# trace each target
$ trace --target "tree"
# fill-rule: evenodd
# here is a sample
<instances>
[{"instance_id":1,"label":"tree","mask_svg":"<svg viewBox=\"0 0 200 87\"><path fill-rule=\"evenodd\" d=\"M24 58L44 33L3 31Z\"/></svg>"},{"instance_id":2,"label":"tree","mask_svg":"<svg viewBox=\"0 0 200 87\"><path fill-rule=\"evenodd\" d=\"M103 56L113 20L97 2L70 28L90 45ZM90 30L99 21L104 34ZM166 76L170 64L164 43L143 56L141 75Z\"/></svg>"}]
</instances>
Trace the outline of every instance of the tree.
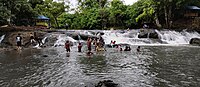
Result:
<instances>
[{"instance_id":1,"label":"tree","mask_svg":"<svg viewBox=\"0 0 200 87\"><path fill-rule=\"evenodd\" d=\"M57 19L62 13L67 12L64 10L69 8L69 6L66 6L64 2L55 2L52 0L45 0L44 3L45 4L40 5L40 4L36 6L35 10L37 10L40 15L44 15L50 17L52 19L54 19L50 21L54 23L53 24L57 26L58 29L59 27L58 20Z\"/></svg>"},{"instance_id":2,"label":"tree","mask_svg":"<svg viewBox=\"0 0 200 87\"><path fill-rule=\"evenodd\" d=\"M112 26L117 27L124 26L124 21L126 13L125 12L127 8L123 3L122 1L118 0L113 0L111 3L110 12L109 19L111 23Z\"/></svg>"},{"instance_id":3,"label":"tree","mask_svg":"<svg viewBox=\"0 0 200 87\"><path fill-rule=\"evenodd\" d=\"M45 2L42 0L28 0L28 2L32 5L30 6L34 9L38 4L43 4Z\"/></svg>"},{"instance_id":4,"label":"tree","mask_svg":"<svg viewBox=\"0 0 200 87\"><path fill-rule=\"evenodd\" d=\"M2 18L2 20L6 20L9 25L11 24L11 21L13 23L19 20L16 20L20 18L19 14L23 16L20 17L27 18L31 18L31 16L35 15L35 13L31 7L30 3L27 2L27 0L0 0L0 10L1 10L0 14L0 18Z\"/></svg>"}]
</instances>

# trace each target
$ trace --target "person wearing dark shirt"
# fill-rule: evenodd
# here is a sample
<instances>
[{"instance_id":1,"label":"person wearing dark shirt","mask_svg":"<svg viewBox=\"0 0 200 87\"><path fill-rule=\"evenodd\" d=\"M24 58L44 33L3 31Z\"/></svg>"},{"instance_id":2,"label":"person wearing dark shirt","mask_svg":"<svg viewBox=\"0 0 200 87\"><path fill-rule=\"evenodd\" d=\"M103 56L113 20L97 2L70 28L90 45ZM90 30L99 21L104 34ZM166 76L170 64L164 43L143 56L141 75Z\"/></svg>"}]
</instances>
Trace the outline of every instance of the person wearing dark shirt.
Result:
<instances>
[{"instance_id":1,"label":"person wearing dark shirt","mask_svg":"<svg viewBox=\"0 0 200 87\"><path fill-rule=\"evenodd\" d=\"M34 35L31 33L30 34L30 42L33 46L33 44L35 41Z\"/></svg>"},{"instance_id":2,"label":"person wearing dark shirt","mask_svg":"<svg viewBox=\"0 0 200 87\"><path fill-rule=\"evenodd\" d=\"M68 41L66 41L65 46L67 52L70 52L70 42Z\"/></svg>"},{"instance_id":3,"label":"person wearing dark shirt","mask_svg":"<svg viewBox=\"0 0 200 87\"><path fill-rule=\"evenodd\" d=\"M78 48L78 52L81 52L82 46L81 42L80 44L79 42Z\"/></svg>"},{"instance_id":4,"label":"person wearing dark shirt","mask_svg":"<svg viewBox=\"0 0 200 87\"><path fill-rule=\"evenodd\" d=\"M140 52L140 46L137 47L137 52Z\"/></svg>"},{"instance_id":5,"label":"person wearing dark shirt","mask_svg":"<svg viewBox=\"0 0 200 87\"><path fill-rule=\"evenodd\" d=\"M87 39L87 43L88 51L91 51L91 47L92 39L90 37Z\"/></svg>"},{"instance_id":6,"label":"person wearing dark shirt","mask_svg":"<svg viewBox=\"0 0 200 87\"><path fill-rule=\"evenodd\" d=\"M125 51L131 51L131 50L130 46L126 46L124 50Z\"/></svg>"}]
</instances>

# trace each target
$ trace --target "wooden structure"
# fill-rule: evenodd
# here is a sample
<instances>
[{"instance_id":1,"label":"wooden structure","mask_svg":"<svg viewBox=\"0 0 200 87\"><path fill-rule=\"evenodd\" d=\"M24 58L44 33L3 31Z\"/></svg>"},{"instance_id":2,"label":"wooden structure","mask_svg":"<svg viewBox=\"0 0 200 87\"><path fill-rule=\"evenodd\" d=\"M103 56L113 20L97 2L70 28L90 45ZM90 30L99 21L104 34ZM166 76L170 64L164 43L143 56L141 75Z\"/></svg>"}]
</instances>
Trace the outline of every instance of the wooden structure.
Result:
<instances>
[{"instance_id":1,"label":"wooden structure","mask_svg":"<svg viewBox=\"0 0 200 87\"><path fill-rule=\"evenodd\" d=\"M51 27L50 23L50 19L42 15L41 15L37 17L36 20L35 26L36 26L43 29L44 28L50 28Z\"/></svg>"},{"instance_id":2,"label":"wooden structure","mask_svg":"<svg viewBox=\"0 0 200 87\"><path fill-rule=\"evenodd\" d=\"M185 17L193 18L198 17L200 17L200 8L196 6L187 6L186 9L184 16Z\"/></svg>"}]
</instances>

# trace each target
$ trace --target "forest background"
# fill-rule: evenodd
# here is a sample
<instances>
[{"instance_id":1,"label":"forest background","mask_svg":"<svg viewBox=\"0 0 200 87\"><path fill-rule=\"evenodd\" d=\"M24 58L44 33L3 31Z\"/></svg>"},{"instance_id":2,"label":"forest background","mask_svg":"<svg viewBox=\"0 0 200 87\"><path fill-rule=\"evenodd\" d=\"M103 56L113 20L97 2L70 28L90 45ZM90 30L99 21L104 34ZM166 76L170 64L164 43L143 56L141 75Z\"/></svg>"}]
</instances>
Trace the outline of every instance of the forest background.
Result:
<instances>
[{"instance_id":1,"label":"forest background","mask_svg":"<svg viewBox=\"0 0 200 87\"><path fill-rule=\"evenodd\" d=\"M50 18L51 26L57 29L66 28L66 25L70 29L108 29L112 28L117 29L125 29L129 28L132 29L141 28L145 22L147 24L152 28L187 28L190 24L184 21L189 21L189 19L184 17L185 10L187 9L187 6L196 6L200 7L200 0L139 0L131 5L125 5L122 1L118 0L111 0L113 1L105 0L78 0L78 5L76 9L70 9L70 0L61 0L57 1L49 0L0 0L0 25L9 25L26 26L31 25L29 26L34 26L33 20L39 16L39 15L43 15Z\"/></svg>"}]
</instances>

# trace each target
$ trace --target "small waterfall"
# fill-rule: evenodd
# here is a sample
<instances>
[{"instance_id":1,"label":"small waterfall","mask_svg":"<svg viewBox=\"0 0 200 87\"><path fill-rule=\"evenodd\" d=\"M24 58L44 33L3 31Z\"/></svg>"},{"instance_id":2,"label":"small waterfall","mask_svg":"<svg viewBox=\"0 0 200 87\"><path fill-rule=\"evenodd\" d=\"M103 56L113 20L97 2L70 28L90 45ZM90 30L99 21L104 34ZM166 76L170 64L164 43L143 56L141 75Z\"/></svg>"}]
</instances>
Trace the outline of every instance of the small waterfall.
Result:
<instances>
[{"instance_id":1,"label":"small waterfall","mask_svg":"<svg viewBox=\"0 0 200 87\"><path fill-rule=\"evenodd\" d=\"M54 43L54 47L59 46L64 46L66 41L67 40L68 40L74 44L78 42L78 41L74 39L71 37L67 36L63 34L60 34L57 39L59 39Z\"/></svg>"},{"instance_id":2,"label":"small waterfall","mask_svg":"<svg viewBox=\"0 0 200 87\"><path fill-rule=\"evenodd\" d=\"M78 39L81 40L82 40L79 34L78 35Z\"/></svg>"},{"instance_id":3,"label":"small waterfall","mask_svg":"<svg viewBox=\"0 0 200 87\"><path fill-rule=\"evenodd\" d=\"M190 32L184 31L180 32L174 31L160 31L156 30L156 31L159 35L160 39L164 42L168 43L169 44L189 44L190 39L195 38L199 38L200 36L200 34L196 33L198 32Z\"/></svg>"},{"instance_id":4,"label":"small waterfall","mask_svg":"<svg viewBox=\"0 0 200 87\"><path fill-rule=\"evenodd\" d=\"M42 43L45 44L47 37L46 37L42 39ZM39 44L39 42L35 47L35 48L39 48L40 47Z\"/></svg>"},{"instance_id":5,"label":"small waterfall","mask_svg":"<svg viewBox=\"0 0 200 87\"><path fill-rule=\"evenodd\" d=\"M149 38L150 34L148 31L147 38Z\"/></svg>"},{"instance_id":6,"label":"small waterfall","mask_svg":"<svg viewBox=\"0 0 200 87\"><path fill-rule=\"evenodd\" d=\"M151 39L146 38L140 39L142 38L138 38L139 32L139 30L134 30L128 31L124 33L121 33L117 31L112 30L114 31L104 31L105 34L101 37L103 37L106 44L108 44L112 41L110 40L116 41L116 44L126 44L135 45L148 44L152 44L153 41L149 40Z\"/></svg>"},{"instance_id":7,"label":"small waterfall","mask_svg":"<svg viewBox=\"0 0 200 87\"><path fill-rule=\"evenodd\" d=\"M6 35L2 35L0 38L0 43L4 40L5 36Z\"/></svg>"},{"instance_id":8,"label":"small waterfall","mask_svg":"<svg viewBox=\"0 0 200 87\"><path fill-rule=\"evenodd\" d=\"M42 43L45 43L47 38L48 37L46 37L42 39Z\"/></svg>"},{"instance_id":9,"label":"small waterfall","mask_svg":"<svg viewBox=\"0 0 200 87\"><path fill-rule=\"evenodd\" d=\"M193 38L200 38L200 34L196 32L190 32L184 31L180 32L167 30L155 30L159 37L159 39L143 38L138 38L139 32L140 30L138 29L136 30L132 30L124 32L123 31L115 30L111 30L113 31L108 30L100 31L100 32L105 33L102 36L105 42L105 44L110 44L111 40L116 41L116 44L122 44L139 45L174 45L189 44L190 39ZM62 34L58 34L54 35L57 39L53 46L64 46L64 45L67 39L68 40L74 44L72 45L76 45L80 42L83 43L87 42L81 39L81 35L89 35L91 33L92 33L94 34L92 35L89 36L94 36L95 33L99 32L99 31L100 30L92 30L88 31L84 30L75 30L73 31L67 31L67 33L73 32L78 34L78 40L73 39L70 35ZM150 37L150 33L149 32L148 37ZM87 32L91 32L89 33ZM49 37L51 37L50 35Z\"/></svg>"},{"instance_id":10,"label":"small waterfall","mask_svg":"<svg viewBox=\"0 0 200 87\"><path fill-rule=\"evenodd\" d=\"M116 42L116 44L122 43L122 44L139 45L174 45L189 44L189 42L191 38L200 38L200 34L199 34L196 32L190 32L184 31L180 32L167 30L160 30L162 31L155 30L155 32L159 35L159 39L142 38L138 38L139 33L137 32L140 30L133 30L123 33L121 33L115 30L111 31L104 31L105 34L102 36L104 39L106 44L108 44L112 41L110 40L115 40ZM150 35L150 33L148 33L148 38Z\"/></svg>"}]
</instances>

